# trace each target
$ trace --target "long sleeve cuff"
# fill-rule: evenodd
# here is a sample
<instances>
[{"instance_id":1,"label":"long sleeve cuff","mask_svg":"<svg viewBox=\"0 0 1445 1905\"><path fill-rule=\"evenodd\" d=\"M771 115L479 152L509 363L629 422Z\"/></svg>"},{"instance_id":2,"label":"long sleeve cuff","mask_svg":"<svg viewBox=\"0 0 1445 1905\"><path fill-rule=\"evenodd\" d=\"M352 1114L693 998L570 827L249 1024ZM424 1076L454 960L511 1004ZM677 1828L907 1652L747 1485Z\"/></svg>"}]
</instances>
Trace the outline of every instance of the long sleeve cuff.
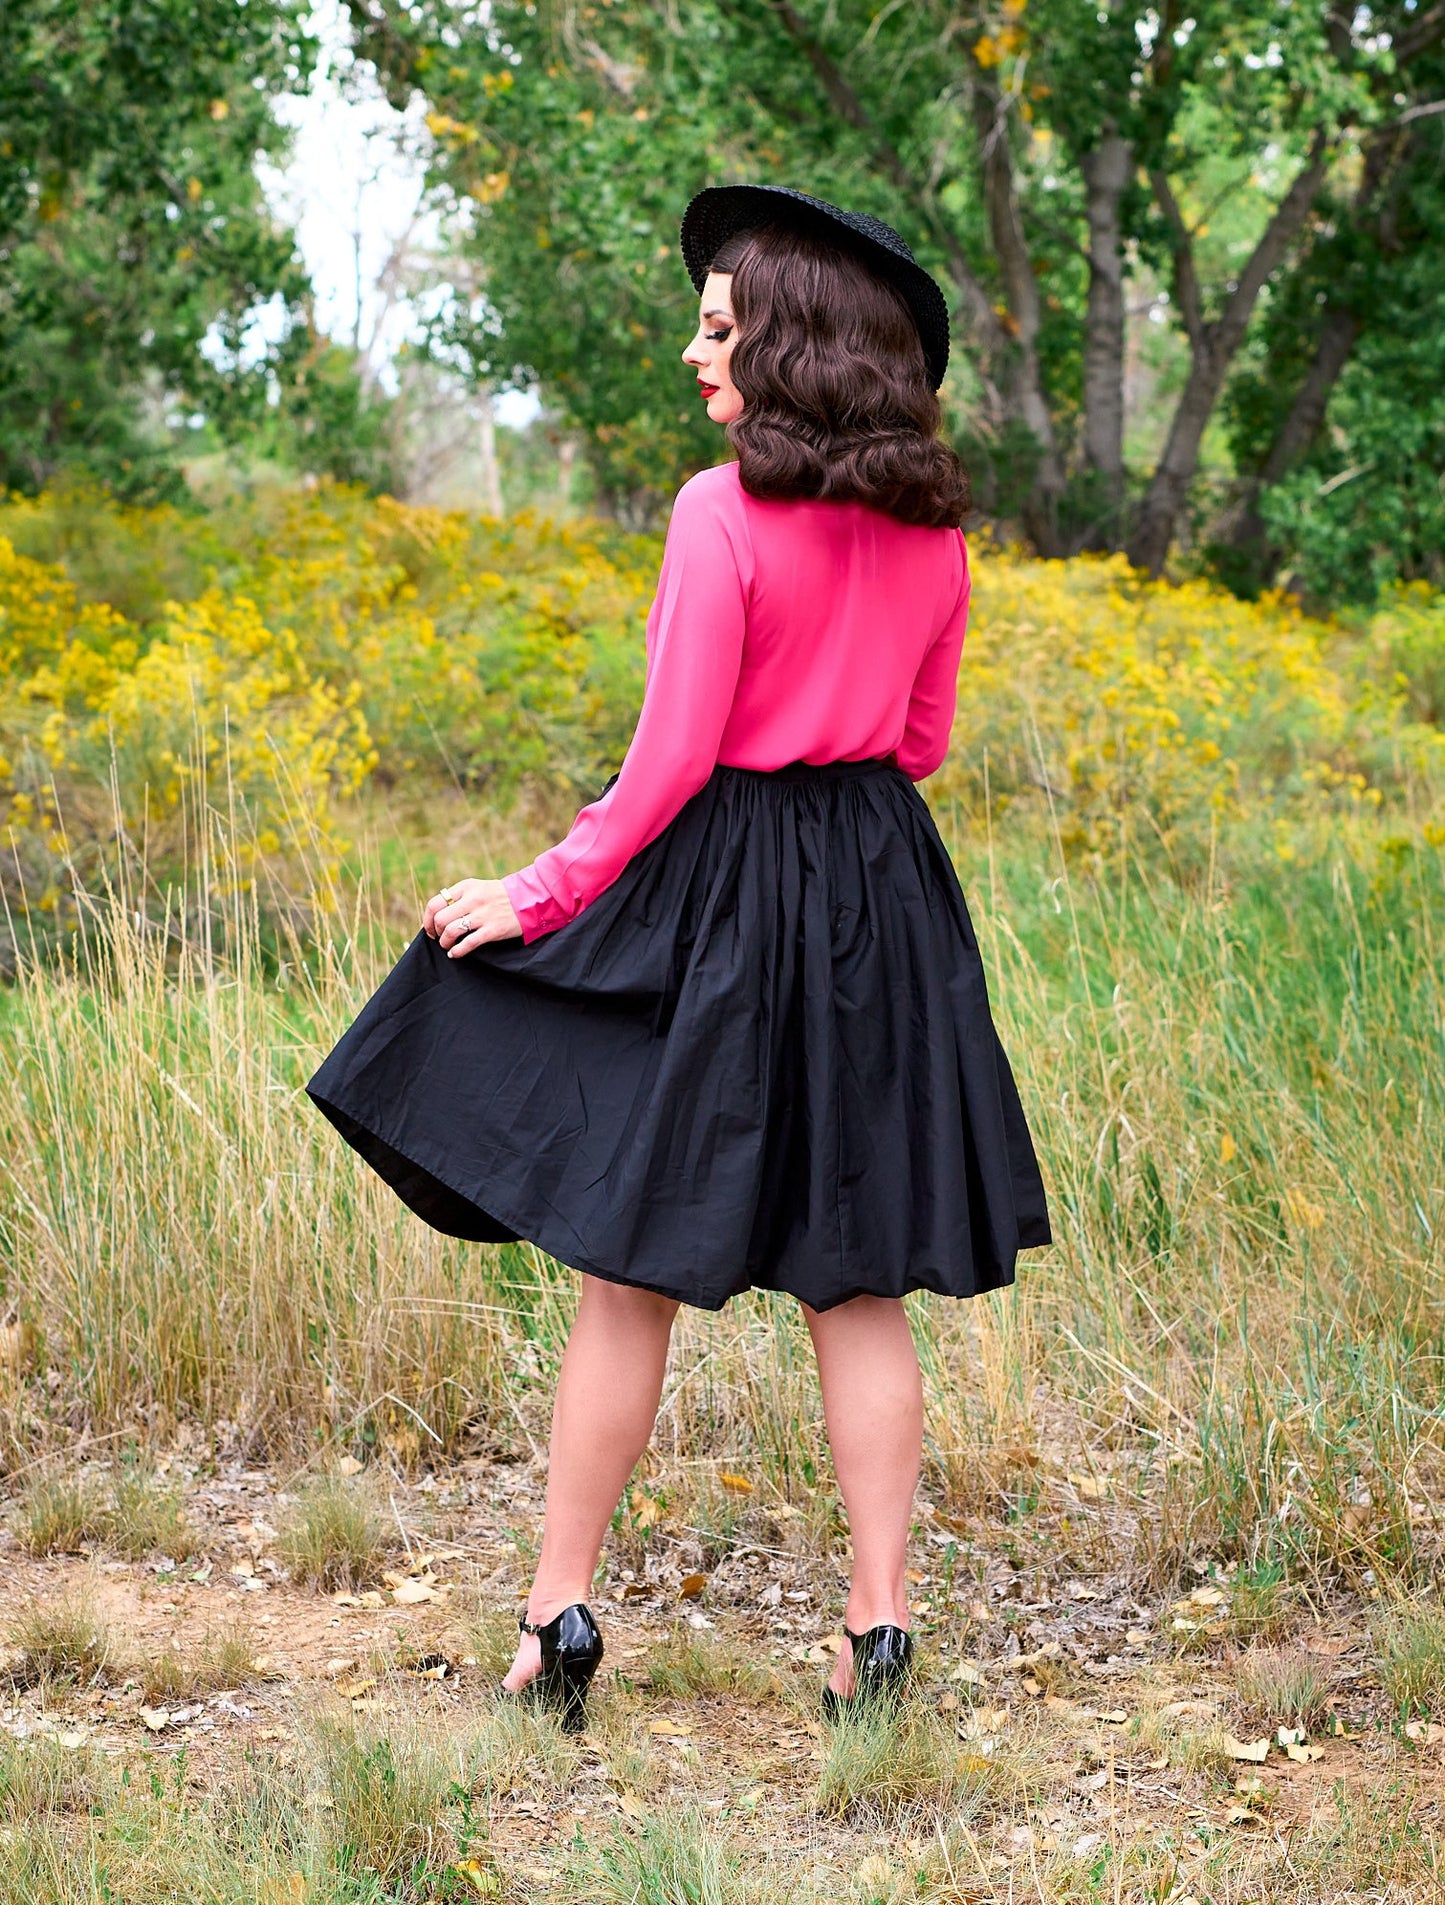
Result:
<instances>
[{"instance_id":1,"label":"long sleeve cuff","mask_svg":"<svg viewBox=\"0 0 1445 1905\"><path fill-rule=\"evenodd\" d=\"M533 864L503 877L502 884L521 926L523 942L527 944L567 923L573 915L567 912L547 887Z\"/></svg>"}]
</instances>

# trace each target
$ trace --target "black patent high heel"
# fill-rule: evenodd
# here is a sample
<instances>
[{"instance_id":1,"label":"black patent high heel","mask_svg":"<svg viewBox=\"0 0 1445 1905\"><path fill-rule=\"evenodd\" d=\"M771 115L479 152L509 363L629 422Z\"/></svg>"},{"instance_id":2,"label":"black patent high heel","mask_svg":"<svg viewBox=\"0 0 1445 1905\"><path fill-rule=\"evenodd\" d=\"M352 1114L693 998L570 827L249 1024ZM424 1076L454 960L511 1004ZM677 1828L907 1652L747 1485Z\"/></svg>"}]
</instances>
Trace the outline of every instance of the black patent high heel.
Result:
<instances>
[{"instance_id":1,"label":"black patent high heel","mask_svg":"<svg viewBox=\"0 0 1445 1905\"><path fill-rule=\"evenodd\" d=\"M563 1731L580 1733L585 1723L586 1695L604 1652L603 1640L592 1613L584 1602L571 1605L545 1623L530 1623L524 1615L519 1621L520 1632L538 1636L543 1664L540 1673L518 1692L517 1697L530 1698L560 1713Z\"/></svg>"},{"instance_id":2,"label":"black patent high heel","mask_svg":"<svg viewBox=\"0 0 1445 1905\"><path fill-rule=\"evenodd\" d=\"M844 1627L844 1634L852 1645L854 1692L852 1696L842 1696L826 1686L822 1694L822 1709L825 1718L836 1722L864 1707L886 1707L896 1704L910 1675L914 1642L908 1630L887 1623L876 1625L861 1636Z\"/></svg>"}]
</instances>

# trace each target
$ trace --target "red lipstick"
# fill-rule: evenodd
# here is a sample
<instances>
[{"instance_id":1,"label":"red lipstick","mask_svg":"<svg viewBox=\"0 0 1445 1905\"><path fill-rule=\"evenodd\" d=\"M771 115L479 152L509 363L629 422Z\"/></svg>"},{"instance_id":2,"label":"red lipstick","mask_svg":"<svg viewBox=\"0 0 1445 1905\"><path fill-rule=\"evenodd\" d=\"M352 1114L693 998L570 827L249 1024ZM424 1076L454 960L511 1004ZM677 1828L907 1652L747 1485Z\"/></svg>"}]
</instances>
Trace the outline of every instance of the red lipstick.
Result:
<instances>
[{"instance_id":1,"label":"red lipstick","mask_svg":"<svg viewBox=\"0 0 1445 1905\"><path fill-rule=\"evenodd\" d=\"M699 382L699 387L700 393L705 400L716 394L719 387L705 383Z\"/></svg>"}]
</instances>

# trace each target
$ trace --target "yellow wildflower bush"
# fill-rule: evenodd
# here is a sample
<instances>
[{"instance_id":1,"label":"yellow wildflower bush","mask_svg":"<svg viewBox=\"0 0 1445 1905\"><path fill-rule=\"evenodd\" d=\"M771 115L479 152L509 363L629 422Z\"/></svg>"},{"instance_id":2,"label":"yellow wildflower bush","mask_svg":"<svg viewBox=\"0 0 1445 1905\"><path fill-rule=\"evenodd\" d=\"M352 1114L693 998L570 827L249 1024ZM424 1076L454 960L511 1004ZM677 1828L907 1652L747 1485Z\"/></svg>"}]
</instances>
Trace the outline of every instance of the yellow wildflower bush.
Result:
<instances>
[{"instance_id":1,"label":"yellow wildflower bush","mask_svg":"<svg viewBox=\"0 0 1445 1905\"><path fill-rule=\"evenodd\" d=\"M176 509L128 510L96 495L16 500L0 510L0 842L7 844L6 890L46 914L144 834L148 866L179 881L195 863L208 813L222 816L208 879L250 884L264 856L270 888L312 899L333 878L346 843L336 828L336 805L374 776L388 783L469 784L504 799L526 780L548 780L569 795L588 798L625 751L642 686L641 626L657 565L657 540L517 518L505 524L330 489L271 493L196 518L193 538ZM105 598L107 557L117 563L117 591L136 613L127 616ZM147 537L166 546L152 560Z\"/></svg>"},{"instance_id":2,"label":"yellow wildflower bush","mask_svg":"<svg viewBox=\"0 0 1445 1905\"><path fill-rule=\"evenodd\" d=\"M6 888L53 908L74 868L85 881L120 850L113 831L148 836L149 863L180 879L208 807L243 817L242 849L224 871L244 884L266 857L268 884L305 895L342 855L337 813L370 781L422 791L464 784L504 803L524 784L553 787L558 803L590 797L624 754L641 700L644 621L656 578L661 540L594 523L556 525L525 514L502 522L326 487L258 493L192 517L174 508L134 509L77 493L0 503L0 842L8 843ZM1349 816L1390 810L1390 856L1440 844L1445 755L1439 724L1445 610L1427 591L1402 591L1358 629L1312 619L1283 597L1246 604L1202 582L1154 583L1115 558L1044 564L980 545L953 747L929 793L981 818L1023 809L1056 825L1064 849L1086 865L1119 849L1161 852L1184 875L1231 835L1284 859Z\"/></svg>"},{"instance_id":3,"label":"yellow wildflower bush","mask_svg":"<svg viewBox=\"0 0 1445 1905\"><path fill-rule=\"evenodd\" d=\"M950 755L935 790L1000 814L1022 799L1048 804L1065 846L1091 856L1111 852L1128 833L1131 851L1159 843L1185 866L1232 824L1308 820L1343 808L1374 807L1423 789L1427 806L1437 801L1445 773L1445 737L1415 718L1402 684L1379 666L1376 639L1308 617L1285 597L1245 603L1200 580L1177 585L1149 580L1115 556L1050 563L986 556L977 563L974 608L960 679L959 713Z\"/></svg>"}]
</instances>

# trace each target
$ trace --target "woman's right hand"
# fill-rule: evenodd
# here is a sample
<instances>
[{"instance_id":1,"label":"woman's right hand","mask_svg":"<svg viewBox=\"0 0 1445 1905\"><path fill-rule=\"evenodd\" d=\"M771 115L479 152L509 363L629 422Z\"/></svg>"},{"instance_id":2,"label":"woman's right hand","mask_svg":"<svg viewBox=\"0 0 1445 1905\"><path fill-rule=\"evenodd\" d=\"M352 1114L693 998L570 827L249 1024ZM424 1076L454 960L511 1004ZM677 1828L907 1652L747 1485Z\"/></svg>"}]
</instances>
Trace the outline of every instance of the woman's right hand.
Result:
<instances>
[{"instance_id":1,"label":"woman's right hand","mask_svg":"<svg viewBox=\"0 0 1445 1905\"><path fill-rule=\"evenodd\" d=\"M462 956L485 943L522 936L522 929L502 881L470 878L447 887L427 901L423 917L423 930L442 944L450 958Z\"/></svg>"}]
</instances>

